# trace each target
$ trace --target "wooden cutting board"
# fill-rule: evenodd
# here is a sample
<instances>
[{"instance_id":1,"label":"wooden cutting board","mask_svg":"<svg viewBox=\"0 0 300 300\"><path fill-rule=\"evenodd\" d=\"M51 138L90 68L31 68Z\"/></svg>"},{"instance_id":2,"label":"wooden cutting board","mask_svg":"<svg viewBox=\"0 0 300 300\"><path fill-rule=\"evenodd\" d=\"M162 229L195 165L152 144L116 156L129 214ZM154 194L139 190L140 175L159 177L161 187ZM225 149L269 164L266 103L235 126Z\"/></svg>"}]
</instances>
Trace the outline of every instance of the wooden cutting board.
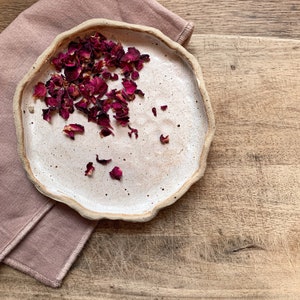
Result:
<instances>
[{"instance_id":1,"label":"wooden cutting board","mask_svg":"<svg viewBox=\"0 0 300 300\"><path fill-rule=\"evenodd\" d=\"M59 290L54 290L41 285L31 278L4 266L0 268L0 293L10 299L30 299L34 296L44 298L54 297L69 299L266 299L298 299L300 295L300 41L241 37L211 36L195 34L187 48L199 59L214 110L217 128L209 156L207 169L204 177L190 189L188 193L174 205L161 211L157 217L148 223L128 223L117 221L101 221L91 239Z\"/></svg>"}]
</instances>

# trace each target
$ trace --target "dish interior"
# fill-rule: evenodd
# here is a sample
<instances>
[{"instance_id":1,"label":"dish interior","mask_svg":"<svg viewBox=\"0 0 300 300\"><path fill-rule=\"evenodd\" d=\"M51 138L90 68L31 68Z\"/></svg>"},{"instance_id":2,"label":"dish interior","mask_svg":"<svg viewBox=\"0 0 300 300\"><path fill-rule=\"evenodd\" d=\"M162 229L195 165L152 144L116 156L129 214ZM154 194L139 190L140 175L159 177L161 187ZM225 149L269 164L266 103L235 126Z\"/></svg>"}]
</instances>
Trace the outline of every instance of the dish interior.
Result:
<instances>
[{"instance_id":1,"label":"dish interior","mask_svg":"<svg viewBox=\"0 0 300 300\"><path fill-rule=\"evenodd\" d=\"M200 158L203 148L208 127L207 115L194 71L186 58L149 33L117 28L98 28L100 32L108 39L121 42L125 49L133 46L150 56L150 62L146 63L140 73L137 85L146 95L142 98L137 96L129 105L130 111L130 125L139 131L139 138L128 137L128 128L118 126L112 121L114 136L99 138L99 128L76 110L67 121L57 115L53 116L51 124L42 119L42 109L46 108L45 103L32 97L35 84L40 81L46 82L54 71L48 60L25 86L22 96L21 111L25 152L32 173L41 187L58 200L67 199L90 211L116 215L138 215L143 214L171 199L175 200L178 192L188 184L200 167ZM76 136L73 141L62 132L63 126L71 123L78 123L85 126L85 134ZM118 166L124 171L121 181L111 179L109 172L114 166ZM93 162L96 169L92 177L85 176L86 163ZM111 163L105 166L95 163L96 153L102 159L112 159ZM170 142L166 145L160 142L160 134L169 135ZM109 84L109 89L122 87L120 80ZM65 40L54 54L66 49L69 40ZM157 117L152 112L153 106L157 109ZM164 112L160 107L167 104L167 108Z\"/></svg>"}]
</instances>

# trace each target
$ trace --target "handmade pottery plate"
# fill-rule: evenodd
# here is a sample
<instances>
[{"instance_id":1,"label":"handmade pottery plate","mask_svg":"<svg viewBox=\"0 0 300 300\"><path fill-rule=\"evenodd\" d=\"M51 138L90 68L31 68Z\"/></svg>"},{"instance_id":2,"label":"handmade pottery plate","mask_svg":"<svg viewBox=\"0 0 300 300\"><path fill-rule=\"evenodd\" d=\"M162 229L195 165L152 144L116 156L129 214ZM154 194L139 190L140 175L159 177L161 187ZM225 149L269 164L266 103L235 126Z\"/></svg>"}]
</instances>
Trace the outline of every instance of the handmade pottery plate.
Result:
<instances>
[{"instance_id":1,"label":"handmade pottery plate","mask_svg":"<svg viewBox=\"0 0 300 300\"><path fill-rule=\"evenodd\" d=\"M17 87L14 99L14 110L19 154L29 178L40 192L53 199L64 203L76 210L83 216L90 219L106 218L133 221L146 221L154 217L159 210L173 203L183 195L204 173L208 151L213 137L215 126L213 114L204 83L200 67L196 59L179 44L171 40L159 31L153 28L102 19L93 19L57 36L51 45L37 60ZM109 40L120 42L124 48L134 47L142 53L149 54L150 59L139 72L138 87L144 93L143 97L137 95L128 105L130 112L130 126L138 130L138 138L133 134L129 137L129 127L117 125L111 116L113 134L100 138L98 125L88 121L82 112L74 111L66 121L57 114L53 116L50 123L43 119L42 110L47 108L45 102L33 97L34 88L38 82L46 82L55 71L51 59L61 52L66 50L70 42L78 37L87 36L99 32ZM74 141L62 131L67 124L81 124L85 129L83 134L76 135ZM120 180L113 179L109 173L116 165L124 172ZM91 176L85 176L87 162L92 162L95 169ZM108 84L109 90L122 88L121 79ZM96 155L101 159L112 159L107 165L101 165L96 160ZM169 137L169 142L164 144L160 140L161 135ZM157 109L155 117L153 108Z\"/></svg>"}]
</instances>

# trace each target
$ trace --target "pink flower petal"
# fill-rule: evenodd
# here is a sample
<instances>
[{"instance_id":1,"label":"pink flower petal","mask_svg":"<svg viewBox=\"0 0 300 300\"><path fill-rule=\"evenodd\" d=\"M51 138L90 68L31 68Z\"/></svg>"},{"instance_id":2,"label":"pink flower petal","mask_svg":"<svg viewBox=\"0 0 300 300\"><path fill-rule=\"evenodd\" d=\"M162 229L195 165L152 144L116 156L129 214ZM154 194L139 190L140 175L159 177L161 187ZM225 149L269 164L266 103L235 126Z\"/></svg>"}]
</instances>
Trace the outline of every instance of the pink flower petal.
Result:
<instances>
[{"instance_id":1,"label":"pink flower petal","mask_svg":"<svg viewBox=\"0 0 300 300\"><path fill-rule=\"evenodd\" d=\"M133 71L131 74L131 78L132 80L136 80L139 79L139 72L137 71Z\"/></svg>"},{"instance_id":2,"label":"pink flower petal","mask_svg":"<svg viewBox=\"0 0 300 300\"><path fill-rule=\"evenodd\" d=\"M100 136L101 138L106 137L110 135L114 135L111 129L107 128L102 128L100 132Z\"/></svg>"},{"instance_id":3,"label":"pink flower petal","mask_svg":"<svg viewBox=\"0 0 300 300\"><path fill-rule=\"evenodd\" d=\"M72 82L78 79L82 71L82 67L80 66L76 66L72 67L66 67L64 70L64 74L68 82Z\"/></svg>"},{"instance_id":4,"label":"pink flower petal","mask_svg":"<svg viewBox=\"0 0 300 300\"><path fill-rule=\"evenodd\" d=\"M69 96L73 98L74 99L75 99L80 96L80 91L78 86L73 83L71 83L67 90Z\"/></svg>"},{"instance_id":5,"label":"pink flower petal","mask_svg":"<svg viewBox=\"0 0 300 300\"><path fill-rule=\"evenodd\" d=\"M169 143L169 136L167 135L168 136L164 136L162 133L160 137L160 141L162 144L166 144Z\"/></svg>"},{"instance_id":6,"label":"pink flower petal","mask_svg":"<svg viewBox=\"0 0 300 300\"><path fill-rule=\"evenodd\" d=\"M85 176L92 176L95 169L95 167L94 167L92 162L90 162L86 165Z\"/></svg>"},{"instance_id":7,"label":"pink flower petal","mask_svg":"<svg viewBox=\"0 0 300 300\"><path fill-rule=\"evenodd\" d=\"M64 132L72 139L74 140L75 138L75 133L83 133L84 131L84 126L83 126L79 124L67 124L69 125L65 125L63 131Z\"/></svg>"},{"instance_id":8,"label":"pink flower petal","mask_svg":"<svg viewBox=\"0 0 300 300\"><path fill-rule=\"evenodd\" d=\"M51 120L53 109L49 108L47 109L43 109L42 111L43 115L43 119L48 122L49 122L50 124Z\"/></svg>"},{"instance_id":9,"label":"pink flower petal","mask_svg":"<svg viewBox=\"0 0 300 300\"><path fill-rule=\"evenodd\" d=\"M134 47L129 47L127 51L123 56L121 59L122 62L124 62L128 63L138 61L140 57L140 53L139 50L138 50Z\"/></svg>"},{"instance_id":10,"label":"pink flower petal","mask_svg":"<svg viewBox=\"0 0 300 300\"><path fill-rule=\"evenodd\" d=\"M98 114L97 117L97 123L98 125L104 127L113 129L112 128L110 123L110 119L108 114L103 112L103 113Z\"/></svg>"},{"instance_id":11,"label":"pink flower petal","mask_svg":"<svg viewBox=\"0 0 300 300\"><path fill-rule=\"evenodd\" d=\"M65 62L65 60L67 56L65 53L59 53L58 55L51 60L51 62L54 66L57 71L60 72L62 69Z\"/></svg>"},{"instance_id":12,"label":"pink flower petal","mask_svg":"<svg viewBox=\"0 0 300 300\"><path fill-rule=\"evenodd\" d=\"M47 93L47 89L44 83L40 82L39 82L35 85L34 90L33 96L37 98L43 98L45 97Z\"/></svg>"},{"instance_id":13,"label":"pink flower petal","mask_svg":"<svg viewBox=\"0 0 300 300\"><path fill-rule=\"evenodd\" d=\"M46 105L52 107L57 107L59 106L59 102L57 98L50 97L46 97L45 100Z\"/></svg>"},{"instance_id":14,"label":"pink flower petal","mask_svg":"<svg viewBox=\"0 0 300 300\"><path fill-rule=\"evenodd\" d=\"M109 173L112 179L118 180L122 180L121 179L123 175L123 173L121 169L117 166L115 166Z\"/></svg>"},{"instance_id":15,"label":"pink flower petal","mask_svg":"<svg viewBox=\"0 0 300 300\"><path fill-rule=\"evenodd\" d=\"M131 80L123 79L122 85L124 86L126 94L131 95L133 95L135 92L137 88L137 86L135 82Z\"/></svg>"},{"instance_id":16,"label":"pink flower petal","mask_svg":"<svg viewBox=\"0 0 300 300\"><path fill-rule=\"evenodd\" d=\"M88 107L89 103L88 99L84 98L81 99L81 100L76 103L75 102L75 107L80 111L85 112L83 113L88 113Z\"/></svg>"}]
</instances>

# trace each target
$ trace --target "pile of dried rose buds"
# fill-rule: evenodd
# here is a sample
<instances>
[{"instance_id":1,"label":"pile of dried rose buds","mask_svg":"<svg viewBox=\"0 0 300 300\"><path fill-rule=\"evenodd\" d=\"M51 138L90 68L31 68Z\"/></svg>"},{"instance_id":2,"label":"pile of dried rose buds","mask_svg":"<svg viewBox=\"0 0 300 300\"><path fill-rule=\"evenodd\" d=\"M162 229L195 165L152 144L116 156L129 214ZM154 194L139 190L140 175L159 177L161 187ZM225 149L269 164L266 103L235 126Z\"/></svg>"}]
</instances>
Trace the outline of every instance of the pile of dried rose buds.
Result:
<instances>
[{"instance_id":1,"label":"pile of dried rose buds","mask_svg":"<svg viewBox=\"0 0 300 300\"><path fill-rule=\"evenodd\" d=\"M134 47L129 47L126 51L122 44L108 39L100 33L97 32L83 38L79 38L69 43L66 51L58 53L51 61L56 71L52 74L47 82L38 82L34 88L33 96L44 101L47 108L43 109L43 119L50 123L52 115L57 113L66 121L75 110L80 112L86 116L89 122L93 122L99 126L99 133L102 138L110 135L114 135L114 129L111 123L109 112L112 114L118 125L129 128L128 136L138 138L138 130L129 126L129 102L133 101L136 96L144 97L144 93L137 86L136 82L145 63L150 61L149 54L141 54L139 50ZM68 137L74 140L77 133L84 133L84 126L80 124L68 124L64 126L63 131ZM120 180L122 176L122 171L119 167L115 167L109 174L114 179ZM122 89L109 89L109 81L118 81L120 76L122 81ZM85 175L90 177L95 169L92 162L89 162L86 167ZM111 160L100 160L97 156L97 162L109 162ZM166 138L161 136L161 142L166 143Z\"/></svg>"}]
</instances>

